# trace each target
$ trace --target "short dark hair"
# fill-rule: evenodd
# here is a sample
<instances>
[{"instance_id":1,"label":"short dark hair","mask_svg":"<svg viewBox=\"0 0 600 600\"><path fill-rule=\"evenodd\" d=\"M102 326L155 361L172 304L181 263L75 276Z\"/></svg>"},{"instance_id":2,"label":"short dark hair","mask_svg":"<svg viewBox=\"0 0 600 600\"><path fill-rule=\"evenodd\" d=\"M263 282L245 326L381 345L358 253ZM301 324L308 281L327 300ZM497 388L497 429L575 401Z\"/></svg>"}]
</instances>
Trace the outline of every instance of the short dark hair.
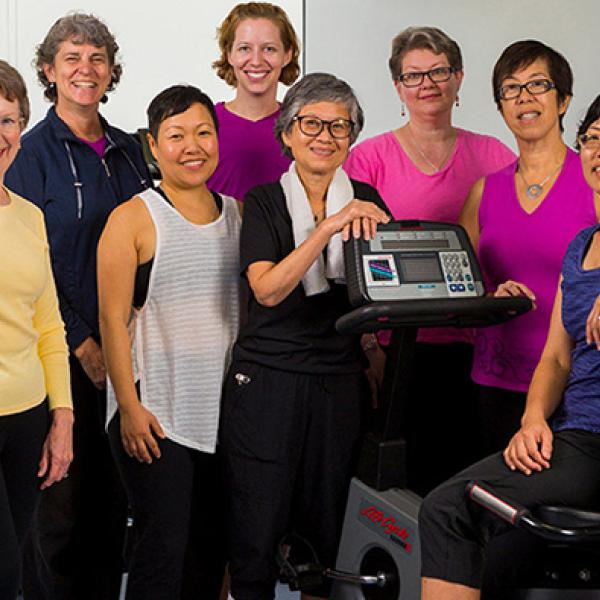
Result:
<instances>
[{"instance_id":1,"label":"short dark hair","mask_svg":"<svg viewBox=\"0 0 600 600\"><path fill-rule=\"evenodd\" d=\"M563 55L552 48L537 40L521 40L509 45L502 53L495 64L492 77L493 94L498 110L502 111L501 99L499 95L499 91L503 81L518 71L528 67L539 59L543 59L547 64L549 75L556 87L558 105L562 104L566 99L573 96L573 75L570 65ZM562 123L564 115L561 115L559 120L561 133L564 129Z\"/></svg>"},{"instance_id":2,"label":"short dark hair","mask_svg":"<svg viewBox=\"0 0 600 600\"><path fill-rule=\"evenodd\" d=\"M79 12L75 12L58 19L52 26L41 43L37 46L34 64L39 81L44 88L44 96L52 102L56 102L57 96L56 86L49 81L44 71L44 65L53 65L60 45L64 41L71 40L76 44L90 44L98 48L106 48L108 58L111 69L111 80L106 91L112 91L119 83L122 73L122 65L117 62L117 55L119 48L115 38L104 23L94 15ZM100 101L107 102L106 93Z\"/></svg>"},{"instance_id":3,"label":"short dark hair","mask_svg":"<svg viewBox=\"0 0 600 600\"><path fill-rule=\"evenodd\" d=\"M26 86L22 77L17 70L5 61L0 59L0 95L10 102L16 100L19 107L19 116L21 120L21 129L26 128L30 115L30 106Z\"/></svg>"},{"instance_id":4,"label":"short dark hair","mask_svg":"<svg viewBox=\"0 0 600 600\"><path fill-rule=\"evenodd\" d=\"M600 95L598 95L589 106L583 119L579 124L577 134L577 138L575 146L578 151L580 150L579 140L579 136L580 136L586 133L590 126L600 118Z\"/></svg>"},{"instance_id":5,"label":"short dark hair","mask_svg":"<svg viewBox=\"0 0 600 600\"><path fill-rule=\"evenodd\" d=\"M147 109L148 123L149 130L153 138L157 141L160 124L166 119L172 116L183 113L190 108L193 104L198 103L206 107L210 114L217 132L218 132L218 121L213 103L209 96L196 87L189 85L174 85L162 91L154 97Z\"/></svg>"}]
</instances>

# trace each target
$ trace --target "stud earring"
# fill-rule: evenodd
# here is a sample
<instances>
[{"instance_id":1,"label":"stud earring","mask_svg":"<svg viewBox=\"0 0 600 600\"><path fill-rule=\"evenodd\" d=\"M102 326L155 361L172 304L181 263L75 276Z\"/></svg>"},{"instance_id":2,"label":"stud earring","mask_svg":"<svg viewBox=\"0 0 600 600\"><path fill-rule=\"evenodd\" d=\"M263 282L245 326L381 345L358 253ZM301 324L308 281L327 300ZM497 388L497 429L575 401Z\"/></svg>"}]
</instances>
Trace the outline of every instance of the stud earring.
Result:
<instances>
[{"instance_id":1,"label":"stud earring","mask_svg":"<svg viewBox=\"0 0 600 600\"><path fill-rule=\"evenodd\" d=\"M459 96L457 95L455 105L457 107L461 106L460 105Z\"/></svg>"},{"instance_id":2,"label":"stud earring","mask_svg":"<svg viewBox=\"0 0 600 600\"><path fill-rule=\"evenodd\" d=\"M401 103L401 116L404 117L406 116L405 105L404 103Z\"/></svg>"}]
</instances>

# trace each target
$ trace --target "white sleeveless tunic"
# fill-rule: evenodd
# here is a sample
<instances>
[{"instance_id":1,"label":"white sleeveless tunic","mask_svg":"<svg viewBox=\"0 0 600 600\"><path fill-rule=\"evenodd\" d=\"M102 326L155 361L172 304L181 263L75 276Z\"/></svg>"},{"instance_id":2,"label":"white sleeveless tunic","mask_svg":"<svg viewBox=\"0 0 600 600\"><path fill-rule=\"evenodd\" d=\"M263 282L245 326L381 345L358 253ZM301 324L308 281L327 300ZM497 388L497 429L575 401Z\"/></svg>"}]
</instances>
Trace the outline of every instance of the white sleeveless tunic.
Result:
<instances>
[{"instance_id":1,"label":"white sleeveless tunic","mask_svg":"<svg viewBox=\"0 0 600 600\"><path fill-rule=\"evenodd\" d=\"M149 189L139 195L146 205L154 223L156 234L156 250L145 304L141 309L133 311L130 324L134 378L139 379L142 404L155 415L168 438L187 447L210 453L215 452L223 377L229 365L233 345L238 333L239 315L239 234L241 221L235 199L223 195L223 211L216 221L205 225L195 225L185 219L155 191ZM108 421L117 409L114 390L109 381L108 392Z\"/></svg>"}]
</instances>

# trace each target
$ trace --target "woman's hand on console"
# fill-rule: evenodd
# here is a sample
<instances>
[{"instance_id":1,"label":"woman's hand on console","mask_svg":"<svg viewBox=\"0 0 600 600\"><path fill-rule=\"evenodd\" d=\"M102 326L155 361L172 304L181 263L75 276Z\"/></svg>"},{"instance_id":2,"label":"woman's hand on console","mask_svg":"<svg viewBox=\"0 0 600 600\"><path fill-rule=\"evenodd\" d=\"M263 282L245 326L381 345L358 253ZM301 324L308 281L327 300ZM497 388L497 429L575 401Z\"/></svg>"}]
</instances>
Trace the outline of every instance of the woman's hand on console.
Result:
<instances>
[{"instance_id":1,"label":"woman's hand on console","mask_svg":"<svg viewBox=\"0 0 600 600\"><path fill-rule=\"evenodd\" d=\"M355 199L354 199L341 210L324 220L322 224L333 228L332 234L342 231L342 239L345 241L349 239L351 234L356 239L362 236L367 240L374 238L376 233L377 223L388 223L390 219L388 215L374 203Z\"/></svg>"},{"instance_id":2,"label":"woman's hand on console","mask_svg":"<svg viewBox=\"0 0 600 600\"><path fill-rule=\"evenodd\" d=\"M531 300L533 304L533 309L535 309L535 305L536 297L532 290L528 288L525 284L511 280L508 280L499 285L494 293L494 297L497 297L525 296Z\"/></svg>"}]
</instances>

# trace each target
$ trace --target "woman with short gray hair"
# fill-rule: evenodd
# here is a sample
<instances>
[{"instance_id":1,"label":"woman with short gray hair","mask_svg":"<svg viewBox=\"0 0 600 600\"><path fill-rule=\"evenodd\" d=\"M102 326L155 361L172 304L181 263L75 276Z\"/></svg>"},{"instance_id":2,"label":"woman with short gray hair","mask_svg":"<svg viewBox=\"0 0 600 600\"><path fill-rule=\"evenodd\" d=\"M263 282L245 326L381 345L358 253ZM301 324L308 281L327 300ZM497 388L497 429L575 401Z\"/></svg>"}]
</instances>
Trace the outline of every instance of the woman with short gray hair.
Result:
<instances>
[{"instance_id":1,"label":"woman with short gray hair","mask_svg":"<svg viewBox=\"0 0 600 600\"><path fill-rule=\"evenodd\" d=\"M362 112L350 86L332 75L319 73L306 76L286 93L275 132L284 150L294 161L280 181L255 188L246 195L240 247L240 268L250 287L248 318L233 350L233 362L225 381L221 437L230 494L230 559L231 591L234 598L272 598L277 575L275 547L290 528L308 539L324 564L334 565L360 425L361 406L366 399L359 335L336 334L334 321L350 309L346 287L339 282L343 275L342 239L373 236L377 223L389 221L380 197L372 187L349 178L340 167L363 124ZM316 596L328 597L327 587L313 591Z\"/></svg>"},{"instance_id":2,"label":"woman with short gray hair","mask_svg":"<svg viewBox=\"0 0 600 600\"><path fill-rule=\"evenodd\" d=\"M364 141L354 148L344 168L350 176L368 183L377 189L396 219L417 219L456 223L471 186L480 178L505 166L514 160L512 152L497 139L454 127L452 121L454 109L459 106L459 93L464 76L462 55L458 44L440 29L433 27L409 27L394 37L388 64L393 84L401 102L400 116L406 121L399 127ZM424 495L436 485L475 460L471 421L474 410L474 392L470 377L473 352L471 331L435 328L419 331L410 394L420 400L410 404L408 418L408 487ZM436 445L454 449L431 460L431 439L436 439ZM447 380L453 380L454 396L461 398L460 402L445 402ZM432 363L446 369L434 380L429 376ZM386 338L380 336L380 341L385 344Z\"/></svg>"}]
</instances>

